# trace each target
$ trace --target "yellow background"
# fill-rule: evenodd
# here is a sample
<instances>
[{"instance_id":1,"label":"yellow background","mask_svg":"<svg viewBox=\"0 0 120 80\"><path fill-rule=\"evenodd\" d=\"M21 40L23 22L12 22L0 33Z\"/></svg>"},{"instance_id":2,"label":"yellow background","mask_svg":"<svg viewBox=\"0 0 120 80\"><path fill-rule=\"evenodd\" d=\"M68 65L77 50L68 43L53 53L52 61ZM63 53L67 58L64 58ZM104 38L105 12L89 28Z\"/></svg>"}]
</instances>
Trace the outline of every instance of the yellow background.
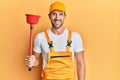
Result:
<instances>
[{"instance_id":1,"label":"yellow background","mask_svg":"<svg viewBox=\"0 0 120 80\"><path fill-rule=\"evenodd\" d=\"M58 0L65 3L67 10L67 17L64 26L67 28L71 29L80 33L82 37L85 50L86 71L86 80L120 80L120 49L120 0ZM29 24L26 23L26 19L25 14L27 13L36 14L42 16L39 21L39 22L34 28L34 35L43 30L47 28L51 27L51 25L49 19L47 15L48 14L49 6L52 2L57 1L57 0L1 0L0 3L0 80L40 80L40 66L36 68L35 68L30 72L28 71L26 66L24 64L24 58L29 52Z\"/></svg>"}]
</instances>

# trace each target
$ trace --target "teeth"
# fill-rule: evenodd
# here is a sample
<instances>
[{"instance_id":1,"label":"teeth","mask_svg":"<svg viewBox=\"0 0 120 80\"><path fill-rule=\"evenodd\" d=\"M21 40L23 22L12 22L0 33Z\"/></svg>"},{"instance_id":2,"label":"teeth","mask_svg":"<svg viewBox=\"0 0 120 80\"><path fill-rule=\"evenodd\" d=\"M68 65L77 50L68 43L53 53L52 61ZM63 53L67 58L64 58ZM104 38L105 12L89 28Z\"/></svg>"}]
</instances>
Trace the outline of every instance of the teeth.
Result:
<instances>
[{"instance_id":1,"label":"teeth","mask_svg":"<svg viewBox=\"0 0 120 80\"><path fill-rule=\"evenodd\" d=\"M59 23L61 21L55 21L55 23Z\"/></svg>"}]
</instances>

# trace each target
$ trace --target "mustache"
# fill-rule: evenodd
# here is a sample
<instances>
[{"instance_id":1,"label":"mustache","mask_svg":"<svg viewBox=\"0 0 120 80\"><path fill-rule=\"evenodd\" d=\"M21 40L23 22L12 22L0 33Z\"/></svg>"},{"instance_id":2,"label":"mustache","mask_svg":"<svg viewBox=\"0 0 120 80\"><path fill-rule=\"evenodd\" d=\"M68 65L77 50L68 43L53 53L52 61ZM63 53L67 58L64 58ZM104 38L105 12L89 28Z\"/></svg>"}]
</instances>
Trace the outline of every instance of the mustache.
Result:
<instances>
[{"instance_id":1,"label":"mustache","mask_svg":"<svg viewBox=\"0 0 120 80\"><path fill-rule=\"evenodd\" d=\"M56 19L52 20L55 21L60 21L62 20Z\"/></svg>"}]
</instances>

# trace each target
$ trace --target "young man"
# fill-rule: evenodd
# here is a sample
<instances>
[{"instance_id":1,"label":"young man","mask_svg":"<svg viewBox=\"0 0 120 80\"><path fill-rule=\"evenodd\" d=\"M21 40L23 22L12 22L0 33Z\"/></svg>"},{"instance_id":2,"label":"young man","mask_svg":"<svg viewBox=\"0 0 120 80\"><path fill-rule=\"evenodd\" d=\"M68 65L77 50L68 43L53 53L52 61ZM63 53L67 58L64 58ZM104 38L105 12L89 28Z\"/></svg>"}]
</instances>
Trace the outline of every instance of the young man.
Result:
<instances>
[{"instance_id":1,"label":"young man","mask_svg":"<svg viewBox=\"0 0 120 80\"><path fill-rule=\"evenodd\" d=\"M64 28L63 25L64 21L66 17L66 10L64 4L60 2L56 2L52 4L51 4L50 8L49 15L48 15L52 25L52 28L42 32L36 35L34 43L34 50L33 48L34 54L31 56L26 56L25 61L26 66L30 67L37 66L39 63L40 56L42 55L43 62L42 71L42 80L75 80L74 71L75 67L74 62L74 58L76 58L77 66L77 68L78 80L85 80L85 69L84 54L84 50L82 45L82 41L80 36L78 33L70 31L69 30Z\"/></svg>"}]
</instances>

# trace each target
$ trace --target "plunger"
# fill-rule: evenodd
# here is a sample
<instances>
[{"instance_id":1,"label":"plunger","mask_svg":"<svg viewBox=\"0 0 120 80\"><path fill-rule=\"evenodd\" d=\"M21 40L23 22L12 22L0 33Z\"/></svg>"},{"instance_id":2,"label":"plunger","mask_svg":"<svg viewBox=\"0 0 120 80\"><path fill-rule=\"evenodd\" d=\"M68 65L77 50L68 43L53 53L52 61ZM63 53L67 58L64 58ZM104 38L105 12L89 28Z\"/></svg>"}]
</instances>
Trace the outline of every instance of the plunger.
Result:
<instances>
[{"instance_id":1,"label":"plunger","mask_svg":"<svg viewBox=\"0 0 120 80\"><path fill-rule=\"evenodd\" d=\"M38 23L40 16L36 15L28 14L26 14L26 20L29 25L30 23L30 43L29 56L33 55L32 54L32 41L33 43L32 39L33 40L32 38L33 34L32 30L33 32L34 25ZM31 69L33 68L29 67L29 71L33 70Z\"/></svg>"}]
</instances>

